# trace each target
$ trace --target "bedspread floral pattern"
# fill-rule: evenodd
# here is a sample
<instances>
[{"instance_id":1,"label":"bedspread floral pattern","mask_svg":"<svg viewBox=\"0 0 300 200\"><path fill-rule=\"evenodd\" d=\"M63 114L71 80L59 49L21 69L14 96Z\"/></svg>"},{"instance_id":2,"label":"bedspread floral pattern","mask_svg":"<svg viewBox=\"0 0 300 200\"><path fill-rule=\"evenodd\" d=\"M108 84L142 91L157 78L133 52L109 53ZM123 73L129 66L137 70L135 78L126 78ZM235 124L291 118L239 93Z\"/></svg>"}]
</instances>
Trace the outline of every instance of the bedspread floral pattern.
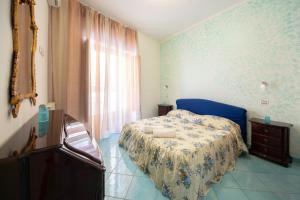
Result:
<instances>
[{"instance_id":1,"label":"bedspread floral pattern","mask_svg":"<svg viewBox=\"0 0 300 200\"><path fill-rule=\"evenodd\" d=\"M206 115L197 115L191 112L183 110L175 110L170 112L165 116L151 118L138 121L128 124L123 127L122 134L119 141L119 145L128 151L130 157L140 168L152 178L158 188L162 191L163 195L171 199L199 200L206 195L212 182L218 182L223 175L228 171L233 169L235 165L235 160L242 151L247 152L246 146L242 140L239 126L233 122L227 119L219 117ZM148 134L143 131L143 126L164 127L173 129L176 133L176 138L154 138L152 134Z\"/></svg>"}]
</instances>

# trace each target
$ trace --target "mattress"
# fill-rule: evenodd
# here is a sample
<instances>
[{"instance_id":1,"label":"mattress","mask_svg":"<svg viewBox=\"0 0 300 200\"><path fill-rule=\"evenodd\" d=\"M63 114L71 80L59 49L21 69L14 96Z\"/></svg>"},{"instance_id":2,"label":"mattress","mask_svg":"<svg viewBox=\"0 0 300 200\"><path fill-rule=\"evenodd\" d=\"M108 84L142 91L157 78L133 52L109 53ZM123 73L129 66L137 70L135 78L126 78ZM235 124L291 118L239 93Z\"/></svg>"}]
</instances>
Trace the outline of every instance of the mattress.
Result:
<instances>
[{"instance_id":1,"label":"mattress","mask_svg":"<svg viewBox=\"0 0 300 200\"><path fill-rule=\"evenodd\" d=\"M154 182L157 188L161 190L163 195L171 199L178 199L193 200L200 199L208 193L211 184L219 181L226 172L234 169L236 158L243 152L247 152L247 148L242 139L239 125L227 119L221 117L206 115L198 115L185 110L175 110L170 112L165 116L151 118L138 121L125 125L120 136L119 145L127 151L130 157ZM176 133L176 137L172 138L156 138L151 134L144 132L144 126L151 127L163 127L173 129Z\"/></svg>"}]
</instances>

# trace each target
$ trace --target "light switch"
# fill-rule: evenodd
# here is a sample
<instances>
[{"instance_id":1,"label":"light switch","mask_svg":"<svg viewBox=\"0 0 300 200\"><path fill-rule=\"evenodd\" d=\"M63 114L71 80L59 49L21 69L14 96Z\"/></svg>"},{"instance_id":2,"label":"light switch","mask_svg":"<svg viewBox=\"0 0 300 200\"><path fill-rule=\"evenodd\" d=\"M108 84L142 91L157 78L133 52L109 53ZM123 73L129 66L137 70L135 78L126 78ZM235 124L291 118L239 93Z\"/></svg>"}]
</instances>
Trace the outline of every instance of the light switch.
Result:
<instances>
[{"instance_id":1,"label":"light switch","mask_svg":"<svg viewBox=\"0 0 300 200\"><path fill-rule=\"evenodd\" d=\"M269 100L267 99L261 99L261 105L268 105L269 104Z\"/></svg>"}]
</instances>

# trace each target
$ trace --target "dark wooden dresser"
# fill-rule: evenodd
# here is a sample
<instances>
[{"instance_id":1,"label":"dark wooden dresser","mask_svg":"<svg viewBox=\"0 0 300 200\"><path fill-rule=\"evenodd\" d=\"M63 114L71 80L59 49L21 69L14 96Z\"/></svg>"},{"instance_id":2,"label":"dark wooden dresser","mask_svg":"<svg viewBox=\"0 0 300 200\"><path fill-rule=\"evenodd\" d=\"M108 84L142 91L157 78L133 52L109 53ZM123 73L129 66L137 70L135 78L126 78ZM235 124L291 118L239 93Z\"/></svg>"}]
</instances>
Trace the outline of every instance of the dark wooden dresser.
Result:
<instances>
[{"instance_id":1,"label":"dark wooden dresser","mask_svg":"<svg viewBox=\"0 0 300 200\"><path fill-rule=\"evenodd\" d=\"M173 110L173 105L163 104L158 104L158 115L161 116L166 115L169 111Z\"/></svg>"},{"instance_id":2,"label":"dark wooden dresser","mask_svg":"<svg viewBox=\"0 0 300 200\"><path fill-rule=\"evenodd\" d=\"M104 200L104 181L105 169L103 164L100 150L96 142L89 134L85 128L84 125L62 111L58 110L49 112L49 121L45 123L38 123L38 116L36 115L21 127L4 146L0 148L0 199L3 200L86 200Z\"/></svg>"},{"instance_id":3,"label":"dark wooden dresser","mask_svg":"<svg viewBox=\"0 0 300 200\"><path fill-rule=\"evenodd\" d=\"M290 129L293 125L291 124L281 122L277 122L273 121L267 124L265 123L263 119L254 118L250 119L252 132L252 139L250 153L266 159L280 164L288 168L288 164L292 162L292 158L290 157L289 150L289 139Z\"/></svg>"}]
</instances>

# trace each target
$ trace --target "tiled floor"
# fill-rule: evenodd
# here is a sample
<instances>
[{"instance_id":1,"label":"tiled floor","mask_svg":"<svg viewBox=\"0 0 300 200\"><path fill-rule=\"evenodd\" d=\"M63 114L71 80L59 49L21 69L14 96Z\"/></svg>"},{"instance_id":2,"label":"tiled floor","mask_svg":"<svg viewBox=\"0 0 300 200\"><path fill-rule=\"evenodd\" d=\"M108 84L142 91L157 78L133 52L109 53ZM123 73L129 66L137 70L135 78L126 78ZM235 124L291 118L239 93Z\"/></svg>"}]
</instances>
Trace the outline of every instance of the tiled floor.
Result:
<instances>
[{"instance_id":1,"label":"tiled floor","mask_svg":"<svg viewBox=\"0 0 300 200\"><path fill-rule=\"evenodd\" d=\"M300 200L300 162L296 161L288 169L275 164L263 160L253 156L243 156L238 159L236 169L226 174L220 183L214 184L205 200ZM106 200L116 200L120 199L139 200L161 200L166 199L147 176L132 162L125 151L118 146L118 140L119 134L113 134L110 138L101 140L100 145L103 155L104 161L106 168Z\"/></svg>"}]
</instances>

